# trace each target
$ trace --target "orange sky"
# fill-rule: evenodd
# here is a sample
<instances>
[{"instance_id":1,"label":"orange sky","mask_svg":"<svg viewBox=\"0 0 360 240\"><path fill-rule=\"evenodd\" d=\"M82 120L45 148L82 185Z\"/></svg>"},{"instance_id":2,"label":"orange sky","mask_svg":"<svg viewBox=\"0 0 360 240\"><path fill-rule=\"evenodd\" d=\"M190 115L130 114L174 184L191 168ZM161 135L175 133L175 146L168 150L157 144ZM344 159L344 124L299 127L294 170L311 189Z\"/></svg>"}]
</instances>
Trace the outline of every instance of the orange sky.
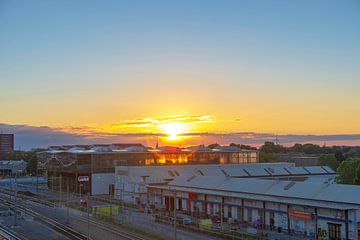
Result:
<instances>
[{"instance_id":1,"label":"orange sky","mask_svg":"<svg viewBox=\"0 0 360 240\"><path fill-rule=\"evenodd\" d=\"M85 4L80 1L27 1L21 4L6 0L1 6L0 33L0 123L50 127L62 129L67 132L143 133L164 133L164 124L180 124L181 132L223 133L246 132L285 134L360 134L360 29L358 25L360 18L357 1L326 2L288 1L271 1L232 1L231 5L216 0L203 5L195 1L165 1L158 5L145 1L138 6L131 1Z\"/></svg>"}]
</instances>

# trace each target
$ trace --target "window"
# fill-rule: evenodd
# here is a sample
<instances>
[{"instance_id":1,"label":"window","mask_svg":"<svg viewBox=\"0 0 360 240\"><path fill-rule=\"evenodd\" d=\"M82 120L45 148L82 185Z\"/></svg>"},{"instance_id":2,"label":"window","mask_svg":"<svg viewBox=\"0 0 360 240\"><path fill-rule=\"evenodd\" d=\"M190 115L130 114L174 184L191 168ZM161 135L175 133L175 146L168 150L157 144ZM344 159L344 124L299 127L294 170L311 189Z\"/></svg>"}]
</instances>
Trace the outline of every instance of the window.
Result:
<instances>
[{"instance_id":1,"label":"window","mask_svg":"<svg viewBox=\"0 0 360 240\"><path fill-rule=\"evenodd\" d=\"M252 221L252 209L247 209L247 222L251 223Z\"/></svg>"},{"instance_id":2,"label":"window","mask_svg":"<svg viewBox=\"0 0 360 240\"><path fill-rule=\"evenodd\" d=\"M339 224L328 223L329 240L341 240L341 225Z\"/></svg>"}]
</instances>

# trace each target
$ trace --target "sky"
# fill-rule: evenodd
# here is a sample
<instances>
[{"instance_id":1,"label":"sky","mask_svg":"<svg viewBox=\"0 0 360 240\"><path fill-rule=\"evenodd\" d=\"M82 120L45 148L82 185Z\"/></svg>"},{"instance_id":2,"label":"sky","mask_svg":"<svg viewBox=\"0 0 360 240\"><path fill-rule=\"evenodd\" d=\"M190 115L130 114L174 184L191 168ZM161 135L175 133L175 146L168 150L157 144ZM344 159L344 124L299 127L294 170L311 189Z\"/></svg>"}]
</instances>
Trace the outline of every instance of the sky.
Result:
<instances>
[{"instance_id":1,"label":"sky","mask_svg":"<svg viewBox=\"0 0 360 240\"><path fill-rule=\"evenodd\" d=\"M263 133L285 135L321 135L357 136L360 132L360 2L356 0L342 1L323 0L285 1L280 0L234 1L185 0L177 1L137 0L119 1L52 1L38 0L20 1L0 0L0 123L4 123L1 131L21 132L24 126L50 130L74 136L69 142L84 141L84 136L101 137L103 141L119 140L105 137L137 135L147 138L153 134L172 134L184 136L184 142L196 135L199 142L203 141L205 135L212 134L215 141L235 133ZM350 144L360 140L351 137ZM67 143L66 139L58 142Z\"/></svg>"}]
</instances>

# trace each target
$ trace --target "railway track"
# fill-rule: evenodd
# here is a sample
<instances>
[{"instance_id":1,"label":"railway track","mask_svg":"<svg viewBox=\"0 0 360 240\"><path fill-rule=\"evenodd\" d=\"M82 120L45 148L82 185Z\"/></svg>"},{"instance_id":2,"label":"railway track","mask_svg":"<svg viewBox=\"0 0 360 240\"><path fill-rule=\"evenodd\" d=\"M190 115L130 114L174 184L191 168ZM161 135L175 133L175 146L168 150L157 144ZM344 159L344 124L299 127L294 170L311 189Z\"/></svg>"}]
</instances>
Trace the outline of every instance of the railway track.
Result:
<instances>
[{"instance_id":1,"label":"railway track","mask_svg":"<svg viewBox=\"0 0 360 240\"><path fill-rule=\"evenodd\" d=\"M84 235L82 233L78 232L64 224L61 223L40 213L36 212L28 207L23 206L18 204L18 209L27 213L35 218L40 221L43 222L51 227L55 230L74 240L83 240L88 238ZM72 218L85 223L89 222L91 225L115 235L122 239L133 240L148 240L148 239L131 232L127 231L121 230L117 226L110 224L103 223L90 218L89 221L87 218L78 216L72 216ZM47 206L53 206L53 204L46 202L46 200L33 197L25 196L20 193L18 197L34 202L34 203L43 204ZM13 192L8 190L1 189L0 193L5 194L9 196L13 196ZM8 205L12 205L12 202L8 199L0 198L6 201Z\"/></svg>"},{"instance_id":2,"label":"railway track","mask_svg":"<svg viewBox=\"0 0 360 240\"><path fill-rule=\"evenodd\" d=\"M21 205L17 205L17 210L22 211L31 216L38 221L43 223L49 226L56 231L70 238L70 239L79 240L85 240L89 239L83 234L59 222L45 216ZM12 207L13 203L7 199L3 198L0 197L3 201L2 203L6 205Z\"/></svg>"},{"instance_id":3,"label":"railway track","mask_svg":"<svg viewBox=\"0 0 360 240\"><path fill-rule=\"evenodd\" d=\"M0 239L13 240L27 240L27 238L16 233L14 233L10 231L5 227L2 225L0 225L0 237L3 237L1 238Z\"/></svg>"}]
</instances>

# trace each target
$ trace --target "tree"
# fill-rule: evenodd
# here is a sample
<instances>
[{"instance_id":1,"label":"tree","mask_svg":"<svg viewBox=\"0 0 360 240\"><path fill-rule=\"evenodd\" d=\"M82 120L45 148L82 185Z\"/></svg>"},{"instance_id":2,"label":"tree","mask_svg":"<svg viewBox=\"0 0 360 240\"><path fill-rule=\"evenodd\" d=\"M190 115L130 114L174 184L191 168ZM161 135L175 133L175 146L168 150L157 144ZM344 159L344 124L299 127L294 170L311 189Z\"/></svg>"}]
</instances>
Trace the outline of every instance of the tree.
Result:
<instances>
[{"instance_id":1,"label":"tree","mask_svg":"<svg viewBox=\"0 0 360 240\"><path fill-rule=\"evenodd\" d=\"M259 155L259 161L262 163L275 162L276 160L276 155L275 157L274 153L260 152Z\"/></svg>"},{"instance_id":2,"label":"tree","mask_svg":"<svg viewBox=\"0 0 360 240\"><path fill-rule=\"evenodd\" d=\"M291 147L289 147L289 151L291 152L295 152L298 153L303 152L303 145L298 143L295 144Z\"/></svg>"},{"instance_id":3,"label":"tree","mask_svg":"<svg viewBox=\"0 0 360 240\"><path fill-rule=\"evenodd\" d=\"M37 157L35 153L30 159L27 164L27 170L30 174L35 175L37 172Z\"/></svg>"},{"instance_id":4,"label":"tree","mask_svg":"<svg viewBox=\"0 0 360 240\"><path fill-rule=\"evenodd\" d=\"M357 180L355 182L355 180L359 174L357 174L358 170L358 169L360 166L360 160L358 159L349 159L351 160L346 160L341 163L337 170L337 173L338 175L336 179L337 183L348 184L354 184Z\"/></svg>"},{"instance_id":5,"label":"tree","mask_svg":"<svg viewBox=\"0 0 360 240\"><path fill-rule=\"evenodd\" d=\"M339 162L334 154L323 154L319 156L317 163L317 165L322 166L328 166L334 170L336 170L339 166L340 162Z\"/></svg>"},{"instance_id":6,"label":"tree","mask_svg":"<svg viewBox=\"0 0 360 240\"><path fill-rule=\"evenodd\" d=\"M359 165L356 170L356 174L354 182L354 184L359 185L360 185L360 164L357 165Z\"/></svg>"},{"instance_id":7,"label":"tree","mask_svg":"<svg viewBox=\"0 0 360 240\"><path fill-rule=\"evenodd\" d=\"M217 143L212 144L208 145L208 148L213 149L217 147L219 147L221 146Z\"/></svg>"},{"instance_id":8,"label":"tree","mask_svg":"<svg viewBox=\"0 0 360 240\"><path fill-rule=\"evenodd\" d=\"M345 160L345 158L342 152L343 151L337 151L335 152L335 156L337 160L337 161L341 162L340 163Z\"/></svg>"},{"instance_id":9,"label":"tree","mask_svg":"<svg viewBox=\"0 0 360 240\"><path fill-rule=\"evenodd\" d=\"M303 147L303 152L306 154L317 154L321 153L321 147L319 145L311 144L307 143L309 144L304 144Z\"/></svg>"},{"instance_id":10,"label":"tree","mask_svg":"<svg viewBox=\"0 0 360 240\"><path fill-rule=\"evenodd\" d=\"M239 149L252 150L257 150L257 148L252 146L242 144L238 144L232 143L228 146L235 146L241 148Z\"/></svg>"},{"instance_id":11,"label":"tree","mask_svg":"<svg viewBox=\"0 0 360 240\"><path fill-rule=\"evenodd\" d=\"M261 152L270 153L281 153L281 152L285 153L287 149L284 146L275 144L274 142L265 142L264 145L261 146L260 149Z\"/></svg>"}]
</instances>

